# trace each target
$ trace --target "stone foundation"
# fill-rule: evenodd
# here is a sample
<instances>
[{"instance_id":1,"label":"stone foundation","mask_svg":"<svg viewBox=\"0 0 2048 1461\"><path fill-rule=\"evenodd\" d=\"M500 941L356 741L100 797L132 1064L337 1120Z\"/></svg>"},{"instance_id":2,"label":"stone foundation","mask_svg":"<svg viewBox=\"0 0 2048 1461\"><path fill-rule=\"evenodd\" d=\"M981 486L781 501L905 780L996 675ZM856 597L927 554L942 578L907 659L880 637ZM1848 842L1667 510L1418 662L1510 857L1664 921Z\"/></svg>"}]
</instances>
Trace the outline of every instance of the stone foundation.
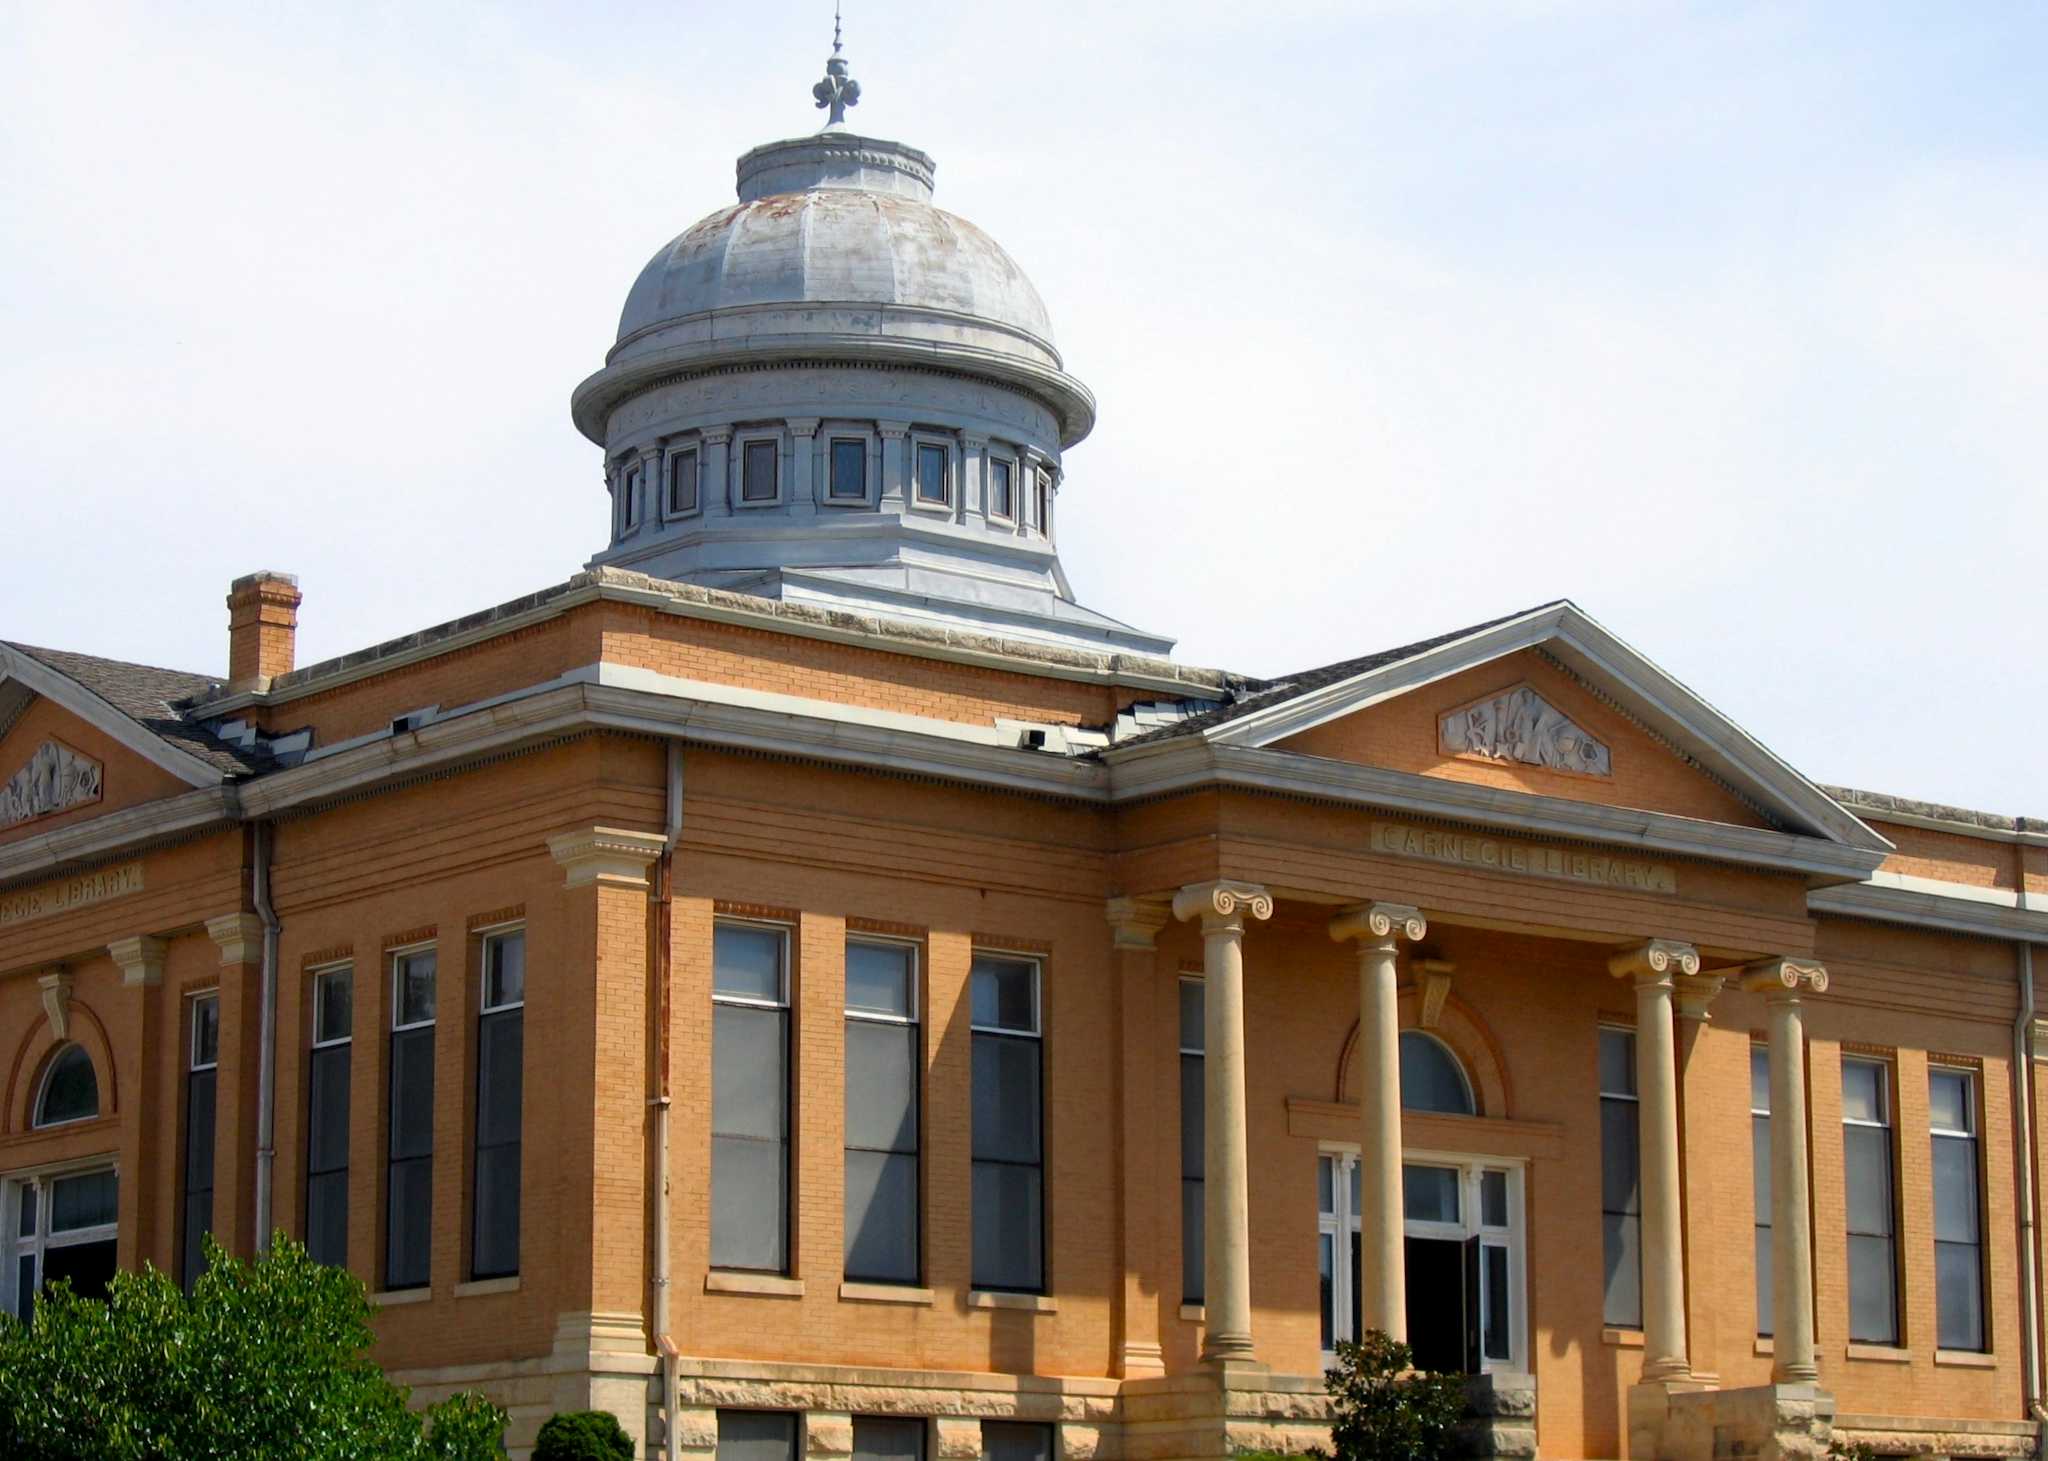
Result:
<instances>
[{"instance_id":1,"label":"stone foundation","mask_svg":"<svg viewBox=\"0 0 2048 1461\"><path fill-rule=\"evenodd\" d=\"M1745 1388L1678 1391L1670 1395L1667 1417L1654 1453L1659 1461L1825 1461L1833 1435L1834 1401L1831 1393L1815 1385L1780 1384Z\"/></svg>"},{"instance_id":2,"label":"stone foundation","mask_svg":"<svg viewBox=\"0 0 2048 1461\"><path fill-rule=\"evenodd\" d=\"M2041 1426L2036 1422L1908 1417L1862 1414L1836 1416L1834 1436L1845 1444L1869 1444L1880 1456L1925 1458L1929 1461L1958 1461L1962 1458L2019 1458L2041 1456Z\"/></svg>"}]
</instances>

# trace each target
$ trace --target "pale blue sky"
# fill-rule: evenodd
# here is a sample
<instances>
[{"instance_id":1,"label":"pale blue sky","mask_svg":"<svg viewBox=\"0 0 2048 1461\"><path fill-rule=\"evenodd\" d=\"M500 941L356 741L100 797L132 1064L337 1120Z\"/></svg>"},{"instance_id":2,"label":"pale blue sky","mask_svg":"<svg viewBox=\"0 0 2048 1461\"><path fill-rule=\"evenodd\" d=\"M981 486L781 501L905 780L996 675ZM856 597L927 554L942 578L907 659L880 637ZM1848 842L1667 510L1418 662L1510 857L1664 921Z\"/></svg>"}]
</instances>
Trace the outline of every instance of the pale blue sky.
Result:
<instances>
[{"instance_id":1,"label":"pale blue sky","mask_svg":"<svg viewBox=\"0 0 2048 1461\"><path fill-rule=\"evenodd\" d=\"M1069 367L1099 394L1102 424L1067 460L1062 552L1084 602L1180 639L1181 658L1266 674L1373 649L1568 595L1814 778L2048 818L2048 769L2032 731L2048 718L2048 5L1958 4L1287 3L937 5L850 0L847 49L867 94L852 121L935 154L941 204L986 226L1031 273L1052 310ZM568 391L602 361L628 283L664 241L731 198L732 159L756 142L816 128L807 93L829 46L829 5L129 5L16 3L0 19L0 488L7 508L0 636L219 672L228 578L260 566L302 575L301 661L357 648L567 577L604 536L599 454L567 422Z\"/></svg>"}]
</instances>

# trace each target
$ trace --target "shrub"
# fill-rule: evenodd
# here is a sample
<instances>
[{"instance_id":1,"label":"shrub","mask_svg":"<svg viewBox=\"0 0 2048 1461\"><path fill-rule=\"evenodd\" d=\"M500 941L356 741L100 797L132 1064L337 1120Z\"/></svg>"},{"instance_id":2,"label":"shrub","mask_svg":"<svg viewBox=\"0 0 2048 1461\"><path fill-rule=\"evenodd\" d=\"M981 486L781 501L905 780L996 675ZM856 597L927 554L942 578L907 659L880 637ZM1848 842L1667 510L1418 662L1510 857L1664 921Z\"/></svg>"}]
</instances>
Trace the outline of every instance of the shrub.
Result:
<instances>
[{"instance_id":1,"label":"shrub","mask_svg":"<svg viewBox=\"0 0 2048 1461\"><path fill-rule=\"evenodd\" d=\"M1374 1329L1358 1343L1340 1342L1337 1347L1337 1365L1324 1376L1333 1401L1332 1439L1337 1461L1439 1461L1448 1455L1465 1406L1462 1376L1413 1372L1411 1350Z\"/></svg>"},{"instance_id":2,"label":"shrub","mask_svg":"<svg viewBox=\"0 0 2048 1461\"><path fill-rule=\"evenodd\" d=\"M105 1300L80 1298L62 1281L39 1294L29 1324L0 1316L0 1455L16 1461L147 1461L160 1457L348 1461L387 1457L471 1461L501 1457L505 1413L474 1394L457 1395L419 1416L406 1408L406 1390L392 1384L366 1356L373 1339L363 1285L344 1270L318 1264L281 1232L268 1255L244 1264L207 1239L207 1267L189 1296L154 1267L114 1275Z\"/></svg>"},{"instance_id":3,"label":"shrub","mask_svg":"<svg viewBox=\"0 0 2048 1461\"><path fill-rule=\"evenodd\" d=\"M610 1411L586 1410L554 1414L540 1429L533 1455L534 1461L633 1461L635 1451L633 1442Z\"/></svg>"}]
</instances>

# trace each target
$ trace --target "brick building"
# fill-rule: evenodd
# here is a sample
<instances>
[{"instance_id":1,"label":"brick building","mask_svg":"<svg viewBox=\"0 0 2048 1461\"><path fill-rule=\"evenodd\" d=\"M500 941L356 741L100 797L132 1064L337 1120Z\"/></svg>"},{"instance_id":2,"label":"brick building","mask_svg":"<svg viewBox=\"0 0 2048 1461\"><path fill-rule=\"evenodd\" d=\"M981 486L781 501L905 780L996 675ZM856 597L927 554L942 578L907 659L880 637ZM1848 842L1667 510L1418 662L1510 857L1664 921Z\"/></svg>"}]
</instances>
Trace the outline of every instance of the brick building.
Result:
<instances>
[{"instance_id":1,"label":"brick building","mask_svg":"<svg viewBox=\"0 0 2048 1461\"><path fill-rule=\"evenodd\" d=\"M609 1407L652 1455L1179 1458L1314 1441L1331 1346L1372 1327L1407 1336L1426 1366L1467 1373L1481 1453L1562 1457L1814 1454L1832 1433L1898 1455L2032 1456L2041 1412L2033 943L2048 943L2048 829L1812 783L1568 601L1271 681L1178 664L1168 641L1080 606L1056 556L1061 463L1095 413L1026 277L988 236L932 206L933 160L843 125L853 91L836 56L818 93L834 124L740 159L738 200L665 246L630 291L615 349L573 398L575 424L603 450L610 530L587 569L548 589L329 663L295 666L296 583L271 572L232 585L225 676L0 644L0 1301L15 1313L60 1275L88 1288L145 1260L190 1278L204 1231L244 1253L281 1228L363 1279L378 1307L379 1359L423 1398L476 1387L510 1407L515 1455L555 1408Z\"/></svg>"}]
</instances>

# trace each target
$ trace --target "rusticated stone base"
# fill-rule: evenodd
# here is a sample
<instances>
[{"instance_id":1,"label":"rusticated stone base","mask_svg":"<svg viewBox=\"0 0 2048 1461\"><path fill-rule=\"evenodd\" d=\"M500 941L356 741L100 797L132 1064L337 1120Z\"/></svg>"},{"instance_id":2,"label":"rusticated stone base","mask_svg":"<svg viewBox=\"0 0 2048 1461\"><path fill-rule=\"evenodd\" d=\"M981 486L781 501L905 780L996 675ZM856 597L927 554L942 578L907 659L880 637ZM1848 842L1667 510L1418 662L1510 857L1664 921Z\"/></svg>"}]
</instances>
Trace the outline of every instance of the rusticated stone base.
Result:
<instances>
[{"instance_id":1,"label":"rusticated stone base","mask_svg":"<svg viewBox=\"0 0 2048 1461\"><path fill-rule=\"evenodd\" d=\"M1466 1382L1467 1420L1458 1428L1459 1455L1481 1461L1490 1458L1510 1458L1514 1461L1532 1461L1536 1454L1536 1382L1530 1374L1501 1374L1471 1376Z\"/></svg>"},{"instance_id":2,"label":"rusticated stone base","mask_svg":"<svg viewBox=\"0 0 2048 1461\"><path fill-rule=\"evenodd\" d=\"M1880 1456L1926 1458L1930 1461L1962 1461L1966 1458L2024 1458L2042 1456L2042 1426L2030 1421L1948 1419L1843 1413L1835 1418L1835 1436L1847 1444L1868 1443Z\"/></svg>"},{"instance_id":3,"label":"rusticated stone base","mask_svg":"<svg viewBox=\"0 0 2048 1461\"><path fill-rule=\"evenodd\" d=\"M1667 1416L1654 1453L1660 1461L1824 1461L1833 1436L1834 1402L1832 1394L1816 1385L1780 1384L1745 1388L1681 1391L1670 1394Z\"/></svg>"}]
</instances>

